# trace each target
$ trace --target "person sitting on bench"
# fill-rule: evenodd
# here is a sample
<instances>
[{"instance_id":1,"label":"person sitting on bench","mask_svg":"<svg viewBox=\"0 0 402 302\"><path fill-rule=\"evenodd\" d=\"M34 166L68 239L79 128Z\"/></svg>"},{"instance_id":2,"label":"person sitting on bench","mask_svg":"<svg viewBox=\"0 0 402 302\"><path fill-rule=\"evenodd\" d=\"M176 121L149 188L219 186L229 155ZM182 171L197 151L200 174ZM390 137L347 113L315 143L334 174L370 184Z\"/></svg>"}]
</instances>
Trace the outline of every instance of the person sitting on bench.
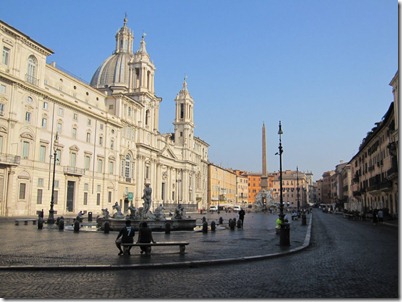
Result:
<instances>
[{"instance_id":1,"label":"person sitting on bench","mask_svg":"<svg viewBox=\"0 0 402 302\"><path fill-rule=\"evenodd\" d=\"M153 242L151 243L156 243L153 238L151 229L148 226L146 222L142 222L140 225L140 226L137 244L138 243L148 243ZM149 246L140 246L141 250L141 254L148 251L149 252L151 251L151 247Z\"/></svg>"},{"instance_id":2,"label":"person sitting on bench","mask_svg":"<svg viewBox=\"0 0 402 302\"><path fill-rule=\"evenodd\" d=\"M120 251L118 255L123 255L123 251L121 248L121 244L124 243L133 243L134 241L135 230L134 229L131 225L131 221L130 220L126 220L126 226L121 229L117 237L115 242L117 247L119 250ZM130 246L127 251L127 254L130 255L131 246Z\"/></svg>"}]
</instances>

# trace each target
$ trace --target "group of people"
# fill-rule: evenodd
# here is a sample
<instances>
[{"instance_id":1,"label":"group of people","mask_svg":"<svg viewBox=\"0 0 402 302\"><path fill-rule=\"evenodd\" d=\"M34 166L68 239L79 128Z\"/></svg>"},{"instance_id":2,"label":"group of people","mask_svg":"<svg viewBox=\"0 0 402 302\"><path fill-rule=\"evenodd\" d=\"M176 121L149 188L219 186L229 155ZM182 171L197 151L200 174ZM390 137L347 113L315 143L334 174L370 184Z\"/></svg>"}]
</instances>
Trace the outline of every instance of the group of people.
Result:
<instances>
[{"instance_id":1,"label":"group of people","mask_svg":"<svg viewBox=\"0 0 402 302\"><path fill-rule=\"evenodd\" d=\"M126 225L120 231L116 239L116 245L119 250L118 255L123 255L124 253L121 247L121 243L134 243L135 230L133 226L131 226L131 221L126 219ZM149 228L147 223L145 221L140 224L139 232L138 236L137 243L155 243L153 238L151 229ZM146 246L140 246L141 254L147 251L148 247ZM130 256L131 246L127 248L127 254Z\"/></svg>"}]
</instances>

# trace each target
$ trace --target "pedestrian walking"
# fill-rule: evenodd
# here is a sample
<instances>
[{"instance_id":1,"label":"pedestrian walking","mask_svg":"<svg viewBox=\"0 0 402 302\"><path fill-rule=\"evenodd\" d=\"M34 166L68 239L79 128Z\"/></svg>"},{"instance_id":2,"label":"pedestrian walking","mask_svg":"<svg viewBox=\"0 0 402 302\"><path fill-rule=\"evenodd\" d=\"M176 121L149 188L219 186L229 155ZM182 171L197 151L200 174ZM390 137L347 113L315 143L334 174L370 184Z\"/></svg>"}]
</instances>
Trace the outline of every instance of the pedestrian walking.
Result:
<instances>
[{"instance_id":1,"label":"pedestrian walking","mask_svg":"<svg viewBox=\"0 0 402 302\"><path fill-rule=\"evenodd\" d=\"M134 241L135 230L134 229L131 225L131 221L130 220L126 220L126 226L121 229L115 241L116 245L120 252L119 251L118 255L123 255L123 251L121 248L121 244L124 243L133 243ZM127 254L130 255L131 245L129 248L128 246Z\"/></svg>"},{"instance_id":2,"label":"pedestrian walking","mask_svg":"<svg viewBox=\"0 0 402 302\"><path fill-rule=\"evenodd\" d=\"M373 218L373 224L376 225L378 221L377 213L378 215L378 213L376 209L374 211L373 209L373 213L372 216L373 214L372 220Z\"/></svg>"},{"instance_id":3,"label":"pedestrian walking","mask_svg":"<svg viewBox=\"0 0 402 302\"><path fill-rule=\"evenodd\" d=\"M239 221L241 221L241 227L243 227L244 223L245 210L244 212L243 208L242 207L238 213L239 217Z\"/></svg>"},{"instance_id":4,"label":"pedestrian walking","mask_svg":"<svg viewBox=\"0 0 402 302\"><path fill-rule=\"evenodd\" d=\"M380 209L379 208L378 212L377 216L378 214L378 219L379 223L383 223L383 219L384 215L383 216L383 211L384 210Z\"/></svg>"}]
</instances>

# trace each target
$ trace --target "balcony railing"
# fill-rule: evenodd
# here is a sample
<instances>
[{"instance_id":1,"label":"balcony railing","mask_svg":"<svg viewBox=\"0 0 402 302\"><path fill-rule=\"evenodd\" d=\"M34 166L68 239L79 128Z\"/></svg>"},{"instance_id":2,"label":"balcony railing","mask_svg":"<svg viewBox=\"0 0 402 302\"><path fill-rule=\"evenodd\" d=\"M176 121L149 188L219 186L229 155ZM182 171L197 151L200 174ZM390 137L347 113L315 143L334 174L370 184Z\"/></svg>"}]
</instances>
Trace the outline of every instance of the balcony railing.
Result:
<instances>
[{"instance_id":1,"label":"balcony railing","mask_svg":"<svg viewBox=\"0 0 402 302\"><path fill-rule=\"evenodd\" d=\"M367 188L367 191L371 192L374 191L387 190L391 190L392 188L392 182L389 180L383 180L383 181L376 183L375 183L371 185Z\"/></svg>"},{"instance_id":2,"label":"balcony railing","mask_svg":"<svg viewBox=\"0 0 402 302\"><path fill-rule=\"evenodd\" d=\"M34 85L38 86L39 82L39 79L38 79L33 76L29 74L26 74L26 81Z\"/></svg>"},{"instance_id":3,"label":"balcony railing","mask_svg":"<svg viewBox=\"0 0 402 302\"><path fill-rule=\"evenodd\" d=\"M79 176L83 176L85 173L85 169L74 167L66 166L64 167L63 168L64 174L71 175Z\"/></svg>"},{"instance_id":4,"label":"balcony railing","mask_svg":"<svg viewBox=\"0 0 402 302\"><path fill-rule=\"evenodd\" d=\"M9 154L0 154L0 164L7 165L11 165L16 166L20 164L20 160L21 158L22 157Z\"/></svg>"}]
</instances>

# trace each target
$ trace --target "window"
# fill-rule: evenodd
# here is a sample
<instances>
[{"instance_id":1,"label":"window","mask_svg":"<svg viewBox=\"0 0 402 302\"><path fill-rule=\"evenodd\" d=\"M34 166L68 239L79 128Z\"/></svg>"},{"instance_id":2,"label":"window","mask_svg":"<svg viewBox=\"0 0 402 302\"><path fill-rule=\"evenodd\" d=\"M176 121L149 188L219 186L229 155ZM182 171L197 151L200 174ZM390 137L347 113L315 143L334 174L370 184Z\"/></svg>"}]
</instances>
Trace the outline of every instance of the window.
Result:
<instances>
[{"instance_id":1,"label":"window","mask_svg":"<svg viewBox=\"0 0 402 302\"><path fill-rule=\"evenodd\" d=\"M10 57L10 49L6 47L3 47L2 62L5 65L9 65Z\"/></svg>"},{"instance_id":2,"label":"window","mask_svg":"<svg viewBox=\"0 0 402 302\"><path fill-rule=\"evenodd\" d=\"M25 114L25 121L29 123L31 119L31 112L27 111Z\"/></svg>"},{"instance_id":3,"label":"window","mask_svg":"<svg viewBox=\"0 0 402 302\"><path fill-rule=\"evenodd\" d=\"M150 117L150 112L148 109L146 112L145 121L145 125L148 126Z\"/></svg>"},{"instance_id":4,"label":"window","mask_svg":"<svg viewBox=\"0 0 402 302\"><path fill-rule=\"evenodd\" d=\"M180 104L180 119L183 119L184 117L184 104Z\"/></svg>"},{"instance_id":5,"label":"window","mask_svg":"<svg viewBox=\"0 0 402 302\"><path fill-rule=\"evenodd\" d=\"M109 174L113 175L114 169L114 162L113 161L109 161Z\"/></svg>"},{"instance_id":6,"label":"window","mask_svg":"<svg viewBox=\"0 0 402 302\"><path fill-rule=\"evenodd\" d=\"M0 93L4 93L2 94L6 93L6 86L2 84L0 84Z\"/></svg>"},{"instance_id":7,"label":"window","mask_svg":"<svg viewBox=\"0 0 402 302\"><path fill-rule=\"evenodd\" d=\"M41 162L45 162L46 156L46 146L42 145L40 147L39 161Z\"/></svg>"},{"instance_id":8,"label":"window","mask_svg":"<svg viewBox=\"0 0 402 302\"><path fill-rule=\"evenodd\" d=\"M99 138L99 146L103 146L103 138L101 135Z\"/></svg>"},{"instance_id":9,"label":"window","mask_svg":"<svg viewBox=\"0 0 402 302\"><path fill-rule=\"evenodd\" d=\"M43 108L44 110L48 110L48 102L44 101L46 102L43 102Z\"/></svg>"},{"instance_id":10,"label":"window","mask_svg":"<svg viewBox=\"0 0 402 302\"><path fill-rule=\"evenodd\" d=\"M112 138L110 145L110 149L113 150L114 148L114 141Z\"/></svg>"},{"instance_id":11,"label":"window","mask_svg":"<svg viewBox=\"0 0 402 302\"><path fill-rule=\"evenodd\" d=\"M70 156L70 166L72 167L76 167L76 158L77 154L75 153L71 153Z\"/></svg>"},{"instance_id":12,"label":"window","mask_svg":"<svg viewBox=\"0 0 402 302\"><path fill-rule=\"evenodd\" d=\"M125 165L125 172L124 176L127 178L130 178L131 174L130 168L131 166L131 157L128 153L126 156Z\"/></svg>"},{"instance_id":13,"label":"window","mask_svg":"<svg viewBox=\"0 0 402 302\"><path fill-rule=\"evenodd\" d=\"M37 204L42 204L43 189L37 189Z\"/></svg>"},{"instance_id":14,"label":"window","mask_svg":"<svg viewBox=\"0 0 402 302\"><path fill-rule=\"evenodd\" d=\"M84 198L83 205L87 205L88 203L88 192L84 192Z\"/></svg>"},{"instance_id":15,"label":"window","mask_svg":"<svg viewBox=\"0 0 402 302\"><path fill-rule=\"evenodd\" d=\"M26 196L26 184L24 183L20 183L19 194L19 199L20 199L24 200Z\"/></svg>"},{"instance_id":16,"label":"window","mask_svg":"<svg viewBox=\"0 0 402 302\"><path fill-rule=\"evenodd\" d=\"M47 118L42 118L41 127L45 129L47 128Z\"/></svg>"},{"instance_id":17,"label":"window","mask_svg":"<svg viewBox=\"0 0 402 302\"><path fill-rule=\"evenodd\" d=\"M88 121L87 125L90 126L91 126L91 119L88 119Z\"/></svg>"},{"instance_id":18,"label":"window","mask_svg":"<svg viewBox=\"0 0 402 302\"><path fill-rule=\"evenodd\" d=\"M3 147L3 140L4 140L3 136L0 136L0 153L2 153Z\"/></svg>"},{"instance_id":19,"label":"window","mask_svg":"<svg viewBox=\"0 0 402 302\"><path fill-rule=\"evenodd\" d=\"M37 186L39 187L43 187L44 185L44 179L42 178L38 178L38 182Z\"/></svg>"},{"instance_id":20,"label":"window","mask_svg":"<svg viewBox=\"0 0 402 302\"><path fill-rule=\"evenodd\" d=\"M77 137L77 128L73 127L75 128L72 128L72 136L75 140Z\"/></svg>"},{"instance_id":21,"label":"window","mask_svg":"<svg viewBox=\"0 0 402 302\"><path fill-rule=\"evenodd\" d=\"M103 130L104 126L101 122L100 126L100 130Z\"/></svg>"},{"instance_id":22,"label":"window","mask_svg":"<svg viewBox=\"0 0 402 302\"><path fill-rule=\"evenodd\" d=\"M86 142L89 143L91 142L91 133L89 132L87 132L86 138Z\"/></svg>"},{"instance_id":23,"label":"window","mask_svg":"<svg viewBox=\"0 0 402 302\"><path fill-rule=\"evenodd\" d=\"M64 114L64 109L60 107L58 109L58 114L59 116L63 116Z\"/></svg>"},{"instance_id":24,"label":"window","mask_svg":"<svg viewBox=\"0 0 402 302\"><path fill-rule=\"evenodd\" d=\"M3 116L4 114L4 104L0 103L0 116Z\"/></svg>"},{"instance_id":25,"label":"window","mask_svg":"<svg viewBox=\"0 0 402 302\"><path fill-rule=\"evenodd\" d=\"M100 205L101 193L101 185L97 185L97 205Z\"/></svg>"},{"instance_id":26,"label":"window","mask_svg":"<svg viewBox=\"0 0 402 302\"><path fill-rule=\"evenodd\" d=\"M97 171L98 173L102 173L103 160L102 159L98 159L97 162Z\"/></svg>"},{"instance_id":27,"label":"window","mask_svg":"<svg viewBox=\"0 0 402 302\"><path fill-rule=\"evenodd\" d=\"M59 165L60 165L61 161L61 150L57 150L56 153L56 164Z\"/></svg>"},{"instance_id":28,"label":"window","mask_svg":"<svg viewBox=\"0 0 402 302\"><path fill-rule=\"evenodd\" d=\"M62 133L62 123L60 120L57 125L57 131L59 134Z\"/></svg>"},{"instance_id":29,"label":"window","mask_svg":"<svg viewBox=\"0 0 402 302\"><path fill-rule=\"evenodd\" d=\"M29 153L30 143L26 141L24 141L23 144L22 155L23 159L28 159L29 155Z\"/></svg>"},{"instance_id":30,"label":"window","mask_svg":"<svg viewBox=\"0 0 402 302\"><path fill-rule=\"evenodd\" d=\"M31 83L32 84L37 84L36 76L37 68L37 59L33 56L31 55L28 59L28 63L27 78L27 82Z\"/></svg>"},{"instance_id":31,"label":"window","mask_svg":"<svg viewBox=\"0 0 402 302\"><path fill-rule=\"evenodd\" d=\"M84 191L88 191L89 189L89 184L88 183L84 183Z\"/></svg>"},{"instance_id":32,"label":"window","mask_svg":"<svg viewBox=\"0 0 402 302\"><path fill-rule=\"evenodd\" d=\"M112 191L108 191L108 203L111 203L112 201Z\"/></svg>"},{"instance_id":33,"label":"window","mask_svg":"<svg viewBox=\"0 0 402 302\"><path fill-rule=\"evenodd\" d=\"M90 166L90 156L88 155L86 155L84 159L84 168L85 170L89 170Z\"/></svg>"},{"instance_id":34,"label":"window","mask_svg":"<svg viewBox=\"0 0 402 302\"><path fill-rule=\"evenodd\" d=\"M57 204L58 202L58 192L56 189L54 192L54 201L53 199L54 204Z\"/></svg>"}]
</instances>

